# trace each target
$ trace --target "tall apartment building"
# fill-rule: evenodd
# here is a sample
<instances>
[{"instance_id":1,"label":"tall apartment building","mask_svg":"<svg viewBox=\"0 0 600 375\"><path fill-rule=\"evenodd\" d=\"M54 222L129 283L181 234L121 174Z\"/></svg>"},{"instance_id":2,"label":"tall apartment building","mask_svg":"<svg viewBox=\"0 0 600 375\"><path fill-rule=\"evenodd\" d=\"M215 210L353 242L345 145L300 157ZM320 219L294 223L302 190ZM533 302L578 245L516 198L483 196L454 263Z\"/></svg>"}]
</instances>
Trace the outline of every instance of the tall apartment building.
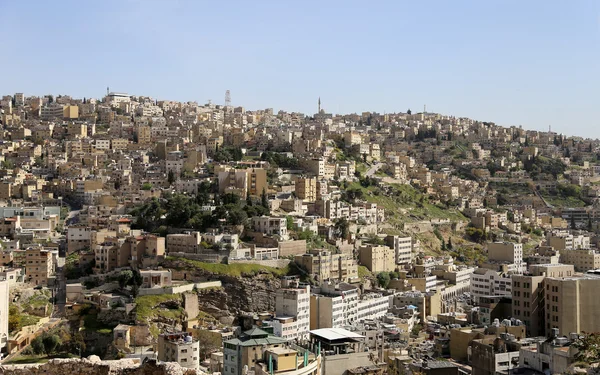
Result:
<instances>
[{"instance_id":1,"label":"tall apartment building","mask_svg":"<svg viewBox=\"0 0 600 375\"><path fill-rule=\"evenodd\" d=\"M600 290L600 277L588 275L582 276L545 278L544 286L546 309L546 330L547 334L551 329L558 329L561 334L588 332L596 332L600 331L600 320L597 315L600 310L600 300L598 297L598 290Z\"/></svg>"},{"instance_id":2,"label":"tall apartment building","mask_svg":"<svg viewBox=\"0 0 600 375\"><path fill-rule=\"evenodd\" d=\"M505 262L514 264L516 266L517 272L523 272L525 268L525 263L523 263L523 245L518 243L504 242L496 242L488 244L488 259L492 262Z\"/></svg>"},{"instance_id":3,"label":"tall apartment building","mask_svg":"<svg viewBox=\"0 0 600 375\"><path fill-rule=\"evenodd\" d=\"M274 334L288 340L308 340L310 328L310 286L300 287L296 278L286 279L282 281L282 289L277 290L276 297L276 309L273 321Z\"/></svg>"},{"instance_id":4,"label":"tall apartment building","mask_svg":"<svg viewBox=\"0 0 600 375\"><path fill-rule=\"evenodd\" d=\"M48 250L44 250L40 248L30 248L25 251L25 272L27 281L33 284L47 286L48 284L48 278L54 274L54 264L52 254L52 252Z\"/></svg>"},{"instance_id":5,"label":"tall apartment building","mask_svg":"<svg viewBox=\"0 0 600 375\"><path fill-rule=\"evenodd\" d=\"M314 202L317 198L317 179L314 177L306 177L302 178L298 178L295 183L295 193L297 198L310 202Z\"/></svg>"},{"instance_id":6,"label":"tall apartment building","mask_svg":"<svg viewBox=\"0 0 600 375\"><path fill-rule=\"evenodd\" d=\"M386 245L394 249L395 255L395 260L396 264L400 265L404 265L412 263L412 237L390 236L385 238Z\"/></svg>"},{"instance_id":7,"label":"tall apartment building","mask_svg":"<svg viewBox=\"0 0 600 375\"><path fill-rule=\"evenodd\" d=\"M544 335L545 330L545 296L544 281L546 277L571 277L574 273L574 269L572 265L556 264L547 264L543 265L530 265L530 274L526 275L512 275L512 317L522 321L526 328L528 336L537 336Z\"/></svg>"},{"instance_id":8,"label":"tall apartment building","mask_svg":"<svg viewBox=\"0 0 600 375\"><path fill-rule=\"evenodd\" d=\"M304 267L310 275L319 281L334 280L341 282L351 282L358 279L358 267L356 262L352 256L344 254L333 254L329 251L315 249L306 254L295 256L295 261Z\"/></svg>"},{"instance_id":9,"label":"tall apartment building","mask_svg":"<svg viewBox=\"0 0 600 375\"><path fill-rule=\"evenodd\" d=\"M347 284L341 284L337 286L331 283L323 283L318 294L312 294L310 304L310 326L311 330L323 328L340 328L344 326L352 325L352 323L357 322L359 297L357 288Z\"/></svg>"},{"instance_id":10,"label":"tall apartment building","mask_svg":"<svg viewBox=\"0 0 600 375\"><path fill-rule=\"evenodd\" d=\"M359 248L359 257L361 264L367 267L372 272L378 273L381 272L387 272L394 271L396 267L396 263L395 250L386 246L364 245Z\"/></svg>"},{"instance_id":11,"label":"tall apartment building","mask_svg":"<svg viewBox=\"0 0 600 375\"><path fill-rule=\"evenodd\" d=\"M495 296L511 296L511 275L491 269L483 268L477 268L470 276L470 290L473 300L478 304L480 297Z\"/></svg>"},{"instance_id":12,"label":"tall apartment building","mask_svg":"<svg viewBox=\"0 0 600 375\"><path fill-rule=\"evenodd\" d=\"M233 168L225 168L218 172L219 190L219 194L230 193L234 193L245 199L247 194L258 196L262 194L268 188L266 176L266 170L262 168L253 168L237 170Z\"/></svg>"},{"instance_id":13,"label":"tall apartment building","mask_svg":"<svg viewBox=\"0 0 600 375\"><path fill-rule=\"evenodd\" d=\"M164 334L159 335L158 340L158 360L166 362L177 362L181 367L198 370L200 364L199 357L199 350L200 346L198 340L194 340L191 334L183 332L184 333Z\"/></svg>"}]
</instances>

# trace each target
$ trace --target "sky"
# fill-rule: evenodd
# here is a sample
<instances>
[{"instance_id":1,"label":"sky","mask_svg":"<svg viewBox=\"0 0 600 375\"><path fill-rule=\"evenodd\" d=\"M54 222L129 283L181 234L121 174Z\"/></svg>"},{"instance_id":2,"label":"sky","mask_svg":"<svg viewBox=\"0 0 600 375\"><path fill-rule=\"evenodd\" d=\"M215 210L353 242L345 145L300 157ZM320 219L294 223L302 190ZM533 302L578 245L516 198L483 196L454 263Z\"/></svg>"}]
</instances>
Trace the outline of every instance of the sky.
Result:
<instances>
[{"instance_id":1,"label":"sky","mask_svg":"<svg viewBox=\"0 0 600 375\"><path fill-rule=\"evenodd\" d=\"M468 117L507 126L520 124L526 129L551 130L566 134L600 138L600 0L474 0L470 1L338 0L209 1L195 0L12 1L0 0L0 33L5 36L0 61L0 91L2 95L24 92L26 96L50 94L101 98L107 90L170 100L224 103L225 91L231 91L232 104L250 109L272 109L316 113L319 96L326 112L339 113L421 111L426 104L428 112Z\"/></svg>"}]
</instances>

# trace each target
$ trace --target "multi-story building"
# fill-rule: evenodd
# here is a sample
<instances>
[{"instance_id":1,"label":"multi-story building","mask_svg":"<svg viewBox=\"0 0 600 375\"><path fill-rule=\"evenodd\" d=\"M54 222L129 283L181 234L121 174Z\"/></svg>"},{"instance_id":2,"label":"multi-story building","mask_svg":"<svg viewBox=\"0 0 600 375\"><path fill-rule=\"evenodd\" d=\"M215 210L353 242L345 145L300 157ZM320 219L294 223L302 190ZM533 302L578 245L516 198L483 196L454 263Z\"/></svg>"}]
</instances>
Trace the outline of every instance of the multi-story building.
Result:
<instances>
[{"instance_id":1,"label":"multi-story building","mask_svg":"<svg viewBox=\"0 0 600 375\"><path fill-rule=\"evenodd\" d=\"M396 267L396 261L395 250L386 246L364 245L359 248L359 257L361 264L367 267L372 272L378 273L381 272L388 272L393 271Z\"/></svg>"},{"instance_id":2,"label":"multi-story building","mask_svg":"<svg viewBox=\"0 0 600 375\"><path fill-rule=\"evenodd\" d=\"M488 259L493 262L506 262L514 264L517 268L517 272L524 272L525 265L523 262L523 245L518 243L504 242L495 242L488 244Z\"/></svg>"},{"instance_id":3,"label":"multi-story building","mask_svg":"<svg viewBox=\"0 0 600 375\"><path fill-rule=\"evenodd\" d=\"M52 253L51 251L38 248L30 248L25 251L25 268L26 280L32 284L45 286L48 285L48 278L54 274L54 263Z\"/></svg>"},{"instance_id":4,"label":"multi-story building","mask_svg":"<svg viewBox=\"0 0 600 375\"><path fill-rule=\"evenodd\" d=\"M600 321L597 317L597 312L600 308L600 300L597 296L597 292L600 287L600 277L593 275L582 275L584 276L560 277L550 277L545 279L544 284L544 297L546 305L546 331L547 333L553 329L558 329L562 334L587 332L596 332L600 331Z\"/></svg>"},{"instance_id":5,"label":"multi-story building","mask_svg":"<svg viewBox=\"0 0 600 375\"><path fill-rule=\"evenodd\" d=\"M198 253L202 237L199 232L189 232L181 234L168 234L166 237L166 247L167 253Z\"/></svg>"},{"instance_id":6,"label":"multi-story building","mask_svg":"<svg viewBox=\"0 0 600 375\"><path fill-rule=\"evenodd\" d=\"M337 286L331 283L323 283L318 293L311 296L310 309L310 326L311 330L323 328L339 328L350 325L358 320L358 307L359 297L357 288L347 284L341 284Z\"/></svg>"},{"instance_id":7,"label":"multi-story building","mask_svg":"<svg viewBox=\"0 0 600 375\"><path fill-rule=\"evenodd\" d=\"M473 300L477 303L481 297L490 296L510 296L511 292L511 275L506 273L497 271L492 269L482 268L477 268L471 275L470 289Z\"/></svg>"},{"instance_id":8,"label":"multi-story building","mask_svg":"<svg viewBox=\"0 0 600 375\"><path fill-rule=\"evenodd\" d=\"M302 178L298 178L295 183L295 193L297 198L310 202L314 202L317 198L317 179L314 177L306 177Z\"/></svg>"},{"instance_id":9,"label":"multi-story building","mask_svg":"<svg viewBox=\"0 0 600 375\"><path fill-rule=\"evenodd\" d=\"M252 368L262 359L265 352L270 349L281 348L285 347L287 340L273 335L266 331L258 328L254 328L244 332L237 338L226 341L223 344L224 363L223 374L240 375L244 374L244 368Z\"/></svg>"},{"instance_id":10,"label":"multi-story building","mask_svg":"<svg viewBox=\"0 0 600 375\"><path fill-rule=\"evenodd\" d=\"M396 264L401 265L406 265L412 263L412 251L413 245L411 237L392 236L388 236L385 240L387 245L392 248L395 252L395 260Z\"/></svg>"},{"instance_id":11,"label":"multi-story building","mask_svg":"<svg viewBox=\"0 0 600 375\"><path fill-rule=\"evenodd\" d=\"M68 227L67 232L67 252L70 254L76 251L86 249L90 249L91 243L91 233L92 231L90 227L83 225L73 225Z\"/></svg>"},{"instance_id":12,"label":"multi-story building","mask_svg":"<svg viewBox=\"0 0 600 375\"><path fill-rule=\"evenodd\" d=\"M166 362L177 362L181 367L198 370L199 366L199 353L200 346L198 340L194 340L191 334L184 332L180 333L158 335L158 360Z\"/></svg>"},{"instance_id":13,"label":"multi-story building","mask_svg":"<svg viewBox=\"0 0 600 375\"><path fill-rule=\"evenodd\" d=\"M393 295L386 295L379 293L368 293L361 296L357 306L357 321L361 321L377 319L384 317L390 308L393 300Z\"/></svg>"},{"instance_id":14,"label":"multi-story building","mask_svg":"<svg viewBox=\"0 0 600 375\"><path fill-rule=\"evenodd\" d=\"M352 282L358 280L358 267L356 262L352 256L344 254L333 254L329 251L314 249L305 254L295 256L295 261L299 263L311 275L320 281L330 280L334 280L342 282Z\"/></svg>"},{"instance_id":15,"label":"multi-story building","mask_svg":"<svg viewBox=\"0 0 600 375\"><path fill-rule=\"evenodd\" d=\"M218 172L219 190L220 194L229 193L234 193L245 199L247 194L258 196L267 190L266 170L262 168L253 168L238 170L231 168L222 168Z\"/></svg>"},{"instance_id":16,"label":"multi-story building","mask_svg":"<svg viewBox=\"0 0 600 375\"><path fill-rule=\"evenodd\" d=\"M307 340L309 336L310 324L310 286L300 287L296 279L290 279L282 281L282 289L277 290L276 297L276 309L273 321L274 334L288 340Z\"/></svg>"},{"instance_id":17,"label":"multi-story building","mask_svg":"<svg viewBox=\"0 0 600 375\"><path fill-rule=\"evenodd\" d=\"M48 105L41 108L40 118L45 121L48 121L56 119L62 119L63 115L63 106L59 104L55 103Z\"/></svg>"},{"instance_id":18,"label":"multi-story building","mask_svg":"<svg viewBox=\"0 0 600 375\"><path fill-rule=\"evenodd\" d=\"M260 216L262 217L253 217L252 219L254 230L268 235L275 236L273 235L279 236L280 239L285 240L289 239L287 228L287 221L285 217Z\"/></svg>"},{"instance_id":19,"label":"multi-story building","mask_svg":"<svg viewBox=\"0 0 600 375\"><path fill-rule=\"evenodd\" d=\"M594 250L584 250L564 250L560 252L560 259L561 263L573 265L576 271L581 272L586 272L590 270L600 269L600 253Z\"/></svg>"}]
</instances>

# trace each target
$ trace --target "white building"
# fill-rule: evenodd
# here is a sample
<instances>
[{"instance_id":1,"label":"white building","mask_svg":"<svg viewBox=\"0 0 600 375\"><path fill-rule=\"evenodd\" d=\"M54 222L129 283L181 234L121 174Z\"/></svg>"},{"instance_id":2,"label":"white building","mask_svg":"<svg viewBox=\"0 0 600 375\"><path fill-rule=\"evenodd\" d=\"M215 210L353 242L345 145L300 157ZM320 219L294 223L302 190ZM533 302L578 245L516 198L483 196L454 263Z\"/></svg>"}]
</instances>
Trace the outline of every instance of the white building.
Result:
<instances>
[{"instance_id":1,"label":"white building","mask_svg":"<svg viewBox=\"0 0 600 375\"><path fill-rule=\"evenodd\" d=\"M308 340L310 327L310 286L300 287L297 285L289 285L289 287L278 290L276 296L276 312L273 320L274 334L288 340Z\"/></svg>"},{"instance_id":2,"label":"white building","mask_svg":"<svg viewBox=\"0 0 600 375\"><path fill-rule=\"evenodd\" d=\"M287 221L285 217L281 218L277 217L265 216L259 217L253 217L253 226L255 231L263 233L269 235L275 235L279 236L283 241L288 239L287 225Z\"/></svg>"},{"instance_id":3,"label":"white building","mask_svg":"<svg viewBox=\"0 0 600 375\"><path fill-rule=\"evenodd\" d=\"M410 264L412 261L412 237L388 236L386 240L388 246L394 249L395 253L396 264Z\"/></svg>"},{"instance_id":4,"label":"white building","mask_svg":"<svg viewBox=\"0 0 600 375\"><path fill-rule=\"evenodd\" d=\"M158 360L166 362L175 362L179 363L181 367L198 370L199 368L199 341L193 339L190 333L178 333L174 334L163 334L158 337Z\"/></svg>"},{"instance_id":5,"label":"white building","mask_svg":"<svg viewBox=\"0 0 600 375\"><path fill-rule=\"evenodd\" d=\"M480 297L489 296L510 296L511 294L512 284L511 275L506 273L500 272L491 269L479 268L471 274L470 289L473 299L477 304Z\"/></svg>"},{"instance_id":6,"label":"white building","mask_svg":"<svg viewBox=\"0 0 600 375\"><path fill-rule=\"evenodd\" d=\"M370 320L380 318L386 315L393 301L393 295L385 295L378 293L369 293L362 296L357 305L357 321Z\"/></svg>"}]
</instances>

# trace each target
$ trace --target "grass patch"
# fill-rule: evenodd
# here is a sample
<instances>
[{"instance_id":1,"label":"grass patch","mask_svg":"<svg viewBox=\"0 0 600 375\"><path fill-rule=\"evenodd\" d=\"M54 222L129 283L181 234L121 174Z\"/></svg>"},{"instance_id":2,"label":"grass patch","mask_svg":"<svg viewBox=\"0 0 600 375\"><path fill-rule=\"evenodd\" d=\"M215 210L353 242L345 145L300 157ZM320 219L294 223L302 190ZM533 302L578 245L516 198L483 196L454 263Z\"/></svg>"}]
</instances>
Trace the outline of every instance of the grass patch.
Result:
<instances>
[{"instance_id":1,"label":"grass patch","mask_svg":"<svg viewBox=\"0 0 600 375\"><path fill-rule=\"evenodd\" d=\"M19 316L20 324L23 327L37 324L41 318L40 317L26 314L22 314Z\"/></svg>"},{"instance_id":2,"label":"grass patch","mask_svg":"<svg viewBox=\"0 0 600 375\"><path fill-rule=\"evenodd\" d=\"M543 198L550 204L556 207L585 207L586 203L580 199L572 196L566 197L547 195L543 195Z\"/></svg>"},{"instance_id":3,"label":"grass patch","mask_svg":"<svg viewBox=\"0 0 600 375\"><path fill-rule=\"evenodd\" d=\"M217 275L224 275L238 277L249 275L256 275L262 273L270 274L277 277L287 275L289 274L290 270L289 266L282 268L278 268L248 263L234 263L230 264L214 263L207 263L183 258L171 257L167 257L167 259L174 260L179 260L195 268L198 268Z\"/></svg>"},{"instance_id":4,"label":"grass patch","mask_svg":"<svg viewBox=\"0 0 600 375\"><path fill-rule=\"evenodd\" d=\"M373 274L368 269L366 266L359 265L358 268L358 277L362 279L370 277L373 277Z\"/></svg>"},{"instance_id":5,"label":"grass patch","mask_svg":"<svg viewBox=\"0 0 600 375\"><path fill-rule=\"evenodd\" d=\"M45 363L52 359L61 358L79 358L79 356L74 354L68 353L60 353L53 355L49 356L43 355L20 355L5 362L2 364L11 364L15 365L20 364L26 364Z\"/></svg>"},{"instance_id":6,"label":"grass patch","mask_svg":"<svg viewBox=\"0 0 600 375\"><path fill-rule=\"evenodd\" d=\"M96 332L102 334L111 334L115 325L113 326L104 324L97 319L97 314L89 313L83 317L84 325L84 329L87 331L91 331Z\"/></svg>"},{"instance_id":7,"label":"grass patch","mask_svg":"<svg viewBox=\"0 0 600 375\"><path fill-rule=\"evenodd\" d=\"M184 311L181 305L180 295L162 294L160 295L152 295L140 296L135 299L136 306L135 311L137 320L149 322L151 319L161 317L163 318L177 320L182 318ZM178 307L168 308L170 307L158 307L158 306L167 304L171 301L174 306L176 301Z\"/></svg>"}]
</instances>

